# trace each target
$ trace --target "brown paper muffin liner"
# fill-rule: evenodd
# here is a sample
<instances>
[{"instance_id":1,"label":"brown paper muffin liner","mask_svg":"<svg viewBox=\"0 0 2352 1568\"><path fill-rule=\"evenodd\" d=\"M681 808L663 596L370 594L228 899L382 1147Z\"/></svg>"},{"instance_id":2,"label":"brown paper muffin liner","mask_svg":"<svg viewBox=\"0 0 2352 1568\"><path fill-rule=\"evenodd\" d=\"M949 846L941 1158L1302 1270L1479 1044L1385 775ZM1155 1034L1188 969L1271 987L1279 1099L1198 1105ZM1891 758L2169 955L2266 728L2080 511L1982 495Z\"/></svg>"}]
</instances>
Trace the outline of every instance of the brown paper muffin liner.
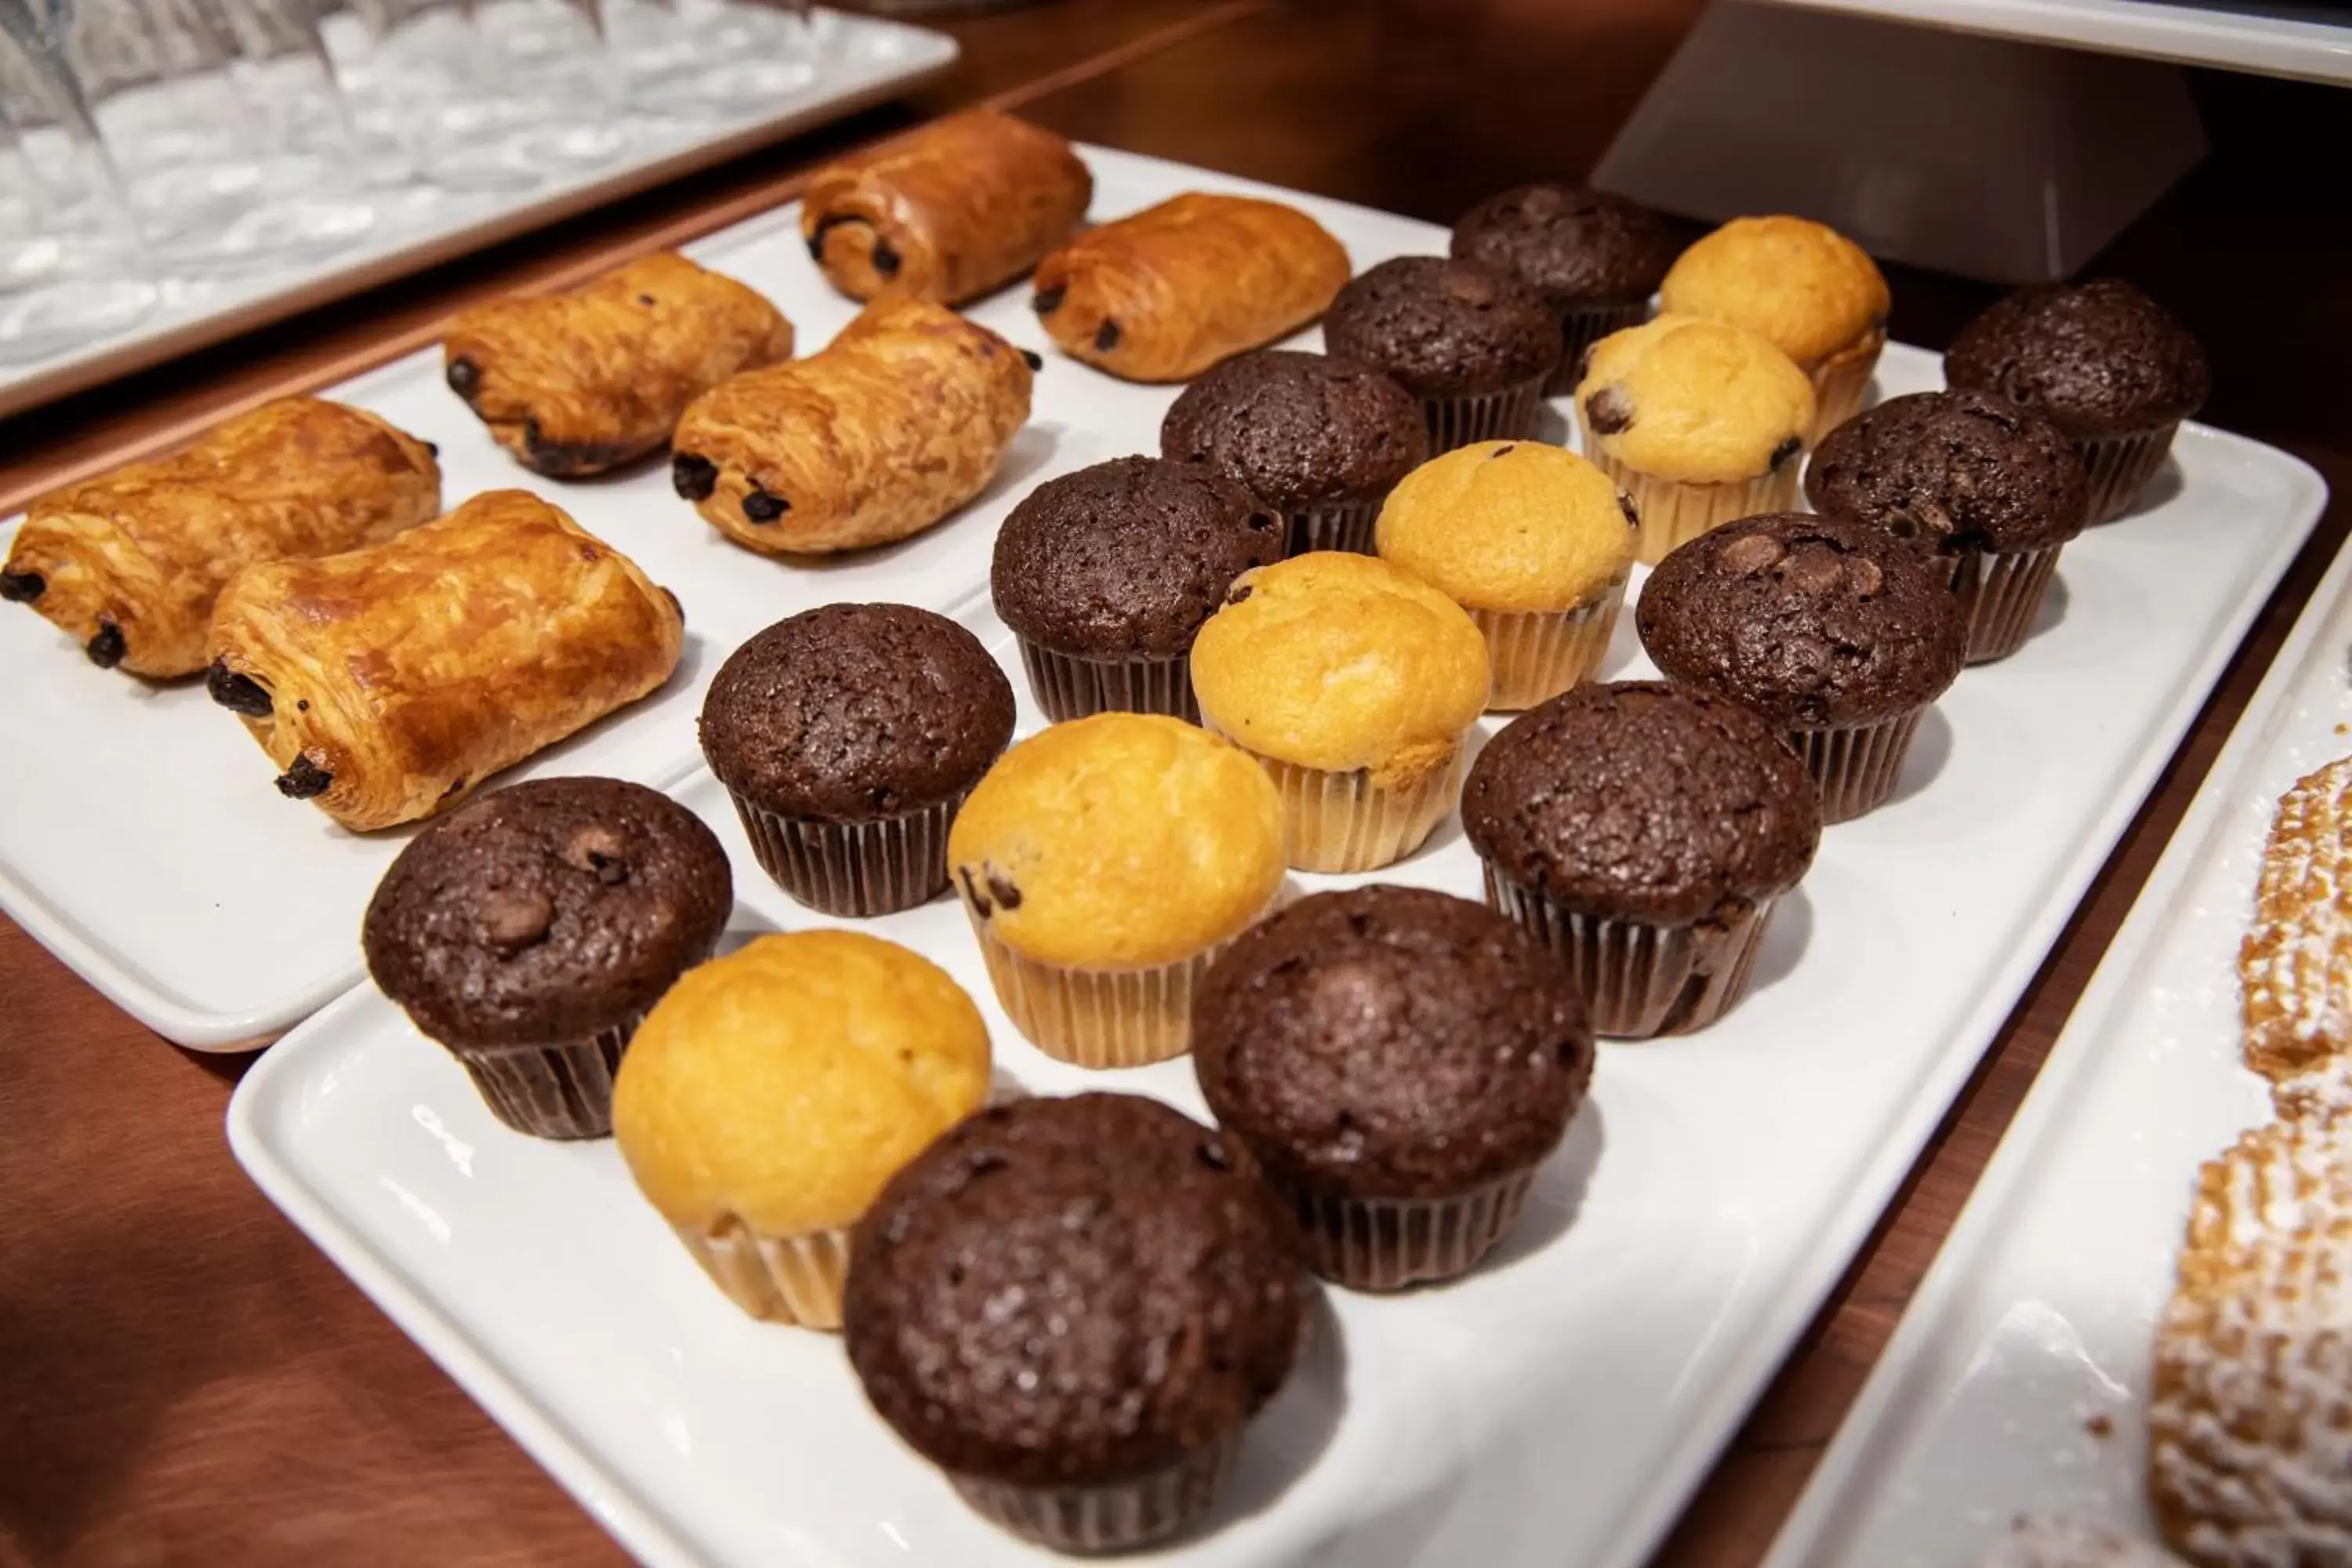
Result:
<instances>
[{"instance_id":1,"label":"brown paper muffin liner","mask_svg":"<svg viewBox=\"0 0 2352 1568\"><path fill-rule=\"evenodd\" d=\"M1649 302L1645 300L1622 304L1591 305L1566 312L1563 318L1563 357L1559 366L1546 384L1546 396L1571 395L1581 378L1583 356L1592 343L1616 331L1644 323L1650 317Z\"/></svg>"},{"instance_id":2,"label":"brown paper muffin liner","mask_svg":"<svg viewBox=\"0 0 2352 1568\"><path fill-rule=\"evenodd\" d=\"M1372 870L1398 861L1419 847L1455 805L1466 765L1466 733L1456 739L1447 763L1401 786L1379 785L1370 771L1335 772L1299 766L1251 752L1274 781L1283 804L1286 862L1296 869L1330 873Z\"/></svg>"},{"instance_id":3,"label":"brown paper muffin liner","mask_svg":"<svg viewBox=\"0 0 2352 1568\"><path fill-rule=\"evenodd\" d=\"M1871 376L1887 339L1884 327L1875 329L1853 344L1833 353L1808 368L1817 401L1814 423L1804 439L1808 451L1831 432L1860 413L1865 399Z\"/></svg>"},{"instance_id":4,"label":"brown paper muffin liner","mask_svg":"<svg viewBox=\"0 0 2352 1568\"><path fill-rule=\"evenodd\" d=\"M1357 1290L1383 1291L1454 1279L1472 1271L1523 1213L1536 1173L1531 1169L1456 1195L1443 1198L1382 1199L1322 1195L1269 1176L1297 1215L1308 1265L1319 1276Z\"/></svg>"},{"instance_id":5,"label":"brown paper muffin liner","mask_svg":"<svg viewBox=\"0 0 2352 1568\"><path fill-rule=\"evenodd\" d=\"M1675 927L1570 910L1484 862L1486 894L1488 904L1538 937L1572 967L1587 999L1597 1035L1634 1040L1690 1032L1712 1025L1740 998L1748 985L1775 900L1738 904L1727 916Z\"/></svg>"},{"instance_id":6,"label":"brown paper muffin liner","mask_svg":"<svg viewBox=\"0 0 2352 1568\"><path fill-rule=\"evenodd\" d=\"M1021 655L1035 700L1051 722L1060 722L1112 710L1169 715L1197 723L1198 717L1189 669L1189 658L1096 660L1063 654L1017 637Z\"/></svg>"},{"instance_id":7,"label":"brown paper muffin liner","mask_svg":"<svg viewBox=\"0 0 2352 1568\"><path fill-rule=\"evenodd\" d=\"M2076 437L2072 444L2086 468L2089 482L2088 523L2094 525L2112 521L2129 511L2149 481L2162 467L2179 429L2177 421L2150 430L2101 437Z\"/></svg>"},{"instance_id":8,"label":"brown paper muffin liner","mask_svg":"<svg viewBox=\"0 0 2352 1568\"><path fill-rule=\"evenodd\" d=\"M727 1297L750 1316L825 1331L837 1331L841 1324L843 1291L851 1252L851 1232L840 1226L785 1238L758 1235L737 1215L728 1215L708 1227L673 1226L680 1240Z\"/></svg>"},{"instance_id":9,"label":"brown paper muffin liner","mask_svg":"<svg viewBox=\"0 0 2352 1568\"><path fill-rule=\"evenodd\" d=\"M1092 1069L1138 1067L1174 1058L1189 1051L1192 997L1222 944L1174 963L1129 970L1096 970L1049 964L1023 954L994 934L990 921L980 917L965 903L998 999L1022 1035L1051 1057Z\"/></svg>"},{"instance_id":10,"label":"brown paper muffin liner","mask_svg":"<svg viewBox=\"0 0 2352 1568\"><path fill-rule=\"evenodd\" d=\"M1625 579L1621 575L1587 604L1564 611L1513 612L1465 608L1488 645L1493 684L1487 707L1489 711L1517 711L1531 708L1596 675L1608 649L1623 603Z\"/></svg>"},{"instance_id":11,"label":"brown paper muffin liner","mask_svg":"<svg viewBox=\"0 0 2352 1568\"><path fill-rule=\"evenodd\" d=\"M1801 464L1791 460L1757 479L1722 483L1683 482L1653 477L1628 467L1606 454L1588 427L1584 435L1584 452L1633 502L1640 523L1635 558L1653 566L1676 547L1718 526L1759 513L1790 510L1794 506Z\"/></svg>"},{"instance_id":12,"label":"brown paper muffin liner","mask_svg":"<svg viewBox=\"0 0 2352 1568\"><path fill-rule=\"evenodd\" d=\"M579 1140L608 1136L611 1131L611 1099L614 1078L628 1043L645 1015L641 1012L587 1038L558 1046L477 1050L451 1047L494 1115L508 1127L531 1136L552 1140Z\"/></svg>"},{"instance_id":13,"label":"brown paper muffin liner","mask_svg":"<svg viewBox=\"0 0 2352 1568\"><path fill-rule=\"evenodd\" d=\"M950 825L968 791L930 807L867 823L831 824L765 811L740 794L730 794L760 866L796 901L826 914L855 918L874 917L919 906L948 887L946 844Z\"/></svg>"},{"instance_id":14,"label":"brown paper muffin liner","mask_svg":"<svg viewBox=\"0 0 2352 1568\"><path fill-rule=\"evenodd\" d=\"M1969 626L1967 660L1972 664L1998 660L2015 653L2027 638L2053 576L2062 544L2033 551L2000 552L1970 552L1955 562L1954 586L1967 613Z\"/></svg>"},{"instance_id":15,"label":"brown paper muffin liner","mask_svg":"<svg viewBox=\"0 0 2352 1568\"><path fill-rule=\"evenodd\" d=\"M1214 1438L1166 1469L1133 1480L1097 1486L1032 1486L950 1473L950 1479L970 1507L992 1522L1018 1536L1057 1552L1082 1553L1118 1552L1162 1541L1181 1531L1211 1508L1235 1471L1241 1446L1239 1430Z\"/></svg>"},{"instance_id":16,"label":"brown paper muffin liner","mask_svg":"<svg viewBox=\"0 0 2352 1568\"><path fill-rule=\"evenodd\" d=\"M1480 441L1524 439L1533 434L1548 376L1541 376L1496 392L1453 396L1424 396L1421 399L1432 440L1432 457Z\"/></svg>"},{"instance_id":17,"label":"brown paper muffin liner","mask_svg":"<svg viewBox=\"0 0 2352 1568\"><path fill-rule=\"evenodd\" d=\"M1375 553L1375 529L1385 498L1372 500L1327 502L1286 510L1286 557L1322 551L1337 551L1367 554Z\"/></svg>"},{"instance_id":18,"label":"brown paper muffin liner","mask_svg":"<svg viewBox=\"0 0 2352 1568\"><path fill-rule=\"evenodd\" d=\"M1853 820L1884 804L1893 793L1917 727L1926 707L1876 723L1813 730L1790 730L1790 740L1813 775L1821 790L1822 820L1825 825Z\"/></svg>"}]
</instances>

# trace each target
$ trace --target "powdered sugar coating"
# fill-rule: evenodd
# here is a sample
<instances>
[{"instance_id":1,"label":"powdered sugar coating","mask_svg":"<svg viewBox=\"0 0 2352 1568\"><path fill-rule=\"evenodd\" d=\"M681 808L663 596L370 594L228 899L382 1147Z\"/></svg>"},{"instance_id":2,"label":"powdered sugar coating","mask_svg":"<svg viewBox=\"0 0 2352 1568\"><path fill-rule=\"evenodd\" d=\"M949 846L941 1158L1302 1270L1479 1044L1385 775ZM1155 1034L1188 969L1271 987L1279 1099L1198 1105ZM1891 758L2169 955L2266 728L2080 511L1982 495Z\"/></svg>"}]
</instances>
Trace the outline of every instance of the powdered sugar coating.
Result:
<instances>
[{"instance_id":1,"label":"powdered sugar coating","mask_svg":"<svg viewBox=\"0 0 2352 1568\"><path fill-rule=\"evenodd\" d=\"M2267 843L2257 888L2255 919L2240 950L2246 1060L2255 1070L2276 1080L2309 1068L2352 1043L2352 889L2345 871L2352 858L2352 757L2334 762L2302 779L2281 798Z\"/></svg>"}]
</instances>

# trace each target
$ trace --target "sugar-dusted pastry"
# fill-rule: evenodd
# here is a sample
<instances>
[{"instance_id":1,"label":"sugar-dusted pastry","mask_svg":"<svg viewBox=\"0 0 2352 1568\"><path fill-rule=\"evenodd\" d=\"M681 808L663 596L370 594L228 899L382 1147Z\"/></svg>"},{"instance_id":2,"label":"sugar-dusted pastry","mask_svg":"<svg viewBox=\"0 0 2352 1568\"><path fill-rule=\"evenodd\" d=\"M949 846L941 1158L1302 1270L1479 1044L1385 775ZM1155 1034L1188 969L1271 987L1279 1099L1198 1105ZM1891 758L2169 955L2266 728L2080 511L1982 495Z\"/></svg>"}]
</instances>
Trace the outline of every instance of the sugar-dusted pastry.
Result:
<instances>
[{"instance_id":1,"label":"sugar-dusted pastry","mask_svg":"<svg viewBox=\"0 0 2352 1568\"><path fill-rule=\"evenodd\" d=\"M2207 1568L2342 1563L2352 1534L2352 1465L2346 1461L2352 1405L2352 1136L2340 1130L2275 1121L2246 1133L2200 1172L2174 1296L2159 1321L2148 1410L2147 1493L2165 1539L2180 1553Z\"/></svg>"},{"instance_id":2,"label":"sugar-dusted pastry","mask_svg":"<svg viewBox=\"0 0 2352 1568\"><path fill-rule=\"evenodd\" d=\"M2241 946L2239 961L2244 1024L2243 1048L2249 1067L2277 1080L2315 1067L2352 1044L2352 887L2346 886L2352 868L2352 758L2338 759L2298 781L2279 801L2259 873L2254 920Z\"/></svg>"},{"instance_id":3,"label":"sugar-dusted pastry","mask_svg":"<svg viewBox=\"0 0 2352 1568\"><path fill-rule=\"evenodd\" d=\"M570 293L495 300L457 316L443 339L447 384L488 426L493 437L530 470L559 479L599 473L641 457L664 444L688 404L730 375L790 359L795 342L793 325L772 303L741 283L667 251L639 258Z\"/></svg>"},{"instance_id":4,"label":"sugar-dusted pastry","mask_svg":"<svg viewBox=\"0 0 2352 1568\"><path fill-rule=\"evenodd\" d=\"M1036 268L1033 306L1056 344L1072 356L1128 380L1156 383L1189 380L1224 358L1286 336L1318 317L1349 279L1350 263L1341 244L1306 214L1280 204L1250 198L1191 193L1084 233L1046 257Z\"/></svg>"},{"instance_id":5,"label":"sugar-dusted pastry","mask_svg":"<svg viewBox=\"0 0 2352 1568\"><path fill-rule=\"evenodd\" d=\"M175 455L130 465L34 500L0 574L0 598L27 605L78 641L93 662L156 679L192 674L205 666L205 636L217 594L240 569L260 563L329 554L374 543L436 515L440 506L440 474L433 447L362 411L314 397L276 400L225 422Z\"/></svg>"},{"instance_id":6,"label":"sugar-dusted pastry","mask_svg":"<svg viewBox=\"0 0 2352 1568\"><path fill-rule=\"evenodd\" d=\"M801 209L801 230L812 255L836 289L861 301L888 292L952 305L993 289L1030 268L1082 222L1092 195L1092 175L1064 138L1013 116L981 109L934 122L905 137L826 165L813 174Z\"/></svg>"},{"instance_id":7,"label":"sugar-dusted pastry","mask_svg":"<svg viewBox=\"0 0 2352 1568\"><path fill-rule=\"evenodd\" d=\"M223 590L213 624L207 687L215 700L237 712L281 772L276 785L284 795L314 801L341 826L363 832L424 817L455 804L488 777L661 686L679 660L684 617L675 597L556 508L525 491L499 489L476 496L447 516L379 546L318 560L251 567Z\"/></svg>"},{"instance_id":8,"label":"sugar-dusted pastry","mask_svg":"<svg viewBox=\"0 0 2352 1568\"><path fill-rule=\"evenodd\" d=\"M694 402L672 437L674 487L710 523L737 542L768 554L830 552L895 542L937 523L985 488L1029 413L1034 378L1028 356L992 331L937 305L894 296L867 306L824 350L810 358L734 377Z\"/></svg>"}]
</instances>

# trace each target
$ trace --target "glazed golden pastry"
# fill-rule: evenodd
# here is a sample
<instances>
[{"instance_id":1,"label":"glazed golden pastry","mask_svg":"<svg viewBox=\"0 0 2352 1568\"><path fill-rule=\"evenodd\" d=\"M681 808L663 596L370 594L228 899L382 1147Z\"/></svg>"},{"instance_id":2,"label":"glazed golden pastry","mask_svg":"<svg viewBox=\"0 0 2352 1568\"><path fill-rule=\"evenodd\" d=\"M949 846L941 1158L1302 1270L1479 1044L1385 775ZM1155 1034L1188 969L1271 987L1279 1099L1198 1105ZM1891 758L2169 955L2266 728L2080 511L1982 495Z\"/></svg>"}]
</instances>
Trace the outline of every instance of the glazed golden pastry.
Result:
<instances>
[{"instance_id":1,"label":"glazed golden pastry","mask_svg":"<svg viewBox=\"0 0 2352 1568\"><path fill-rule=\"evenodd\" d=\"M1081 235L1045 258L1036 270L1032 305L1062 351L1116 375L1139 382L1173 382L1192 378L1223 359L1283 337L1318 319L1349 276L1349 260L1339 242L1305 214L1276 203L1223 195L1187 194Z\"/></svg>"},{"instance_id":2,"label":"glazed golden pastry","mask_svg":"<svg viewBox=\"0 0 2352 1568\"><path fill-rule=\"evenodd\" d=\"M672 252L642 258L569 294L497 300L456 317L443 341L447 384L488 426L492 437L533 472L562 478L598 474L663 446L688 404L738 372L788 361L794 347L793 327L770 301L733 279L708 270Z\"/></svg>"},{"instance_id":3,"label":"glazed golden pastry","mask_svg":"<svg viewBox=\"0 0 2352 1568\"><path fill-rule=\"evenodd\" d=\"M984 489L1029 413L1034 371L1025 353L992 331L939 306L894 295L868 306L822 352L809 358L733 378L695 402L680 420L673 442L674 487L714 527L748 548L768 554L830 552L889 542L930 527Z\"/></svg>"},{"instance_id":4,"label":"glazed golden pastry","mask_svg":"<svg viewBox=\"0 0 2352 1568\"><path fill-rule=\"evenodd\" d=\"M800 228L813 256L835 288L863 301L888 291L941 304L956 304L997 288L1028 269L1082 221L1092 196L1092 175L1065 139L1021 120L984 109L943 120L880 148L828 164L813 176L803 204Z\"/></svg>"},{"instance_id":5,"label":"glazed golden pastry","mask_svg":"<svg viewBox=\"0 0 2352 1568\"><path fill-rule=\"evenodd\" d=\"M154 679L190 675L205 667L205 636L217 594L237 572L254 563L340 552L382 541L436 516L440 507L440 475L433 447L362 411L309 396L273 401L216 426L191 447L166 458L134 463L33 500L0 576L0 598L26 604L83 645L92 662Z\"/></svg>"},{"instance_id":6,"label":"glazed golden pastry","mask_svg":"<svg viewBox=\"0 0 2352 1568\"><path fill-rule=\"evenodd\" d=\"M376 547L323 559L252 567L223 590L214 621L207 686L214 700L237 712L282 773L276 784L289 797L312 800L344 826L363 832L424 817L456 804L492 774L660 687L679 660L684 620L675 597L556 508L523 490L478 494L446 517Z\"/></svg>"},{"instance_id":7,"label":"glazed golden pastry","mask_svg":"<svg viewBox=\"0 0 2352 1568\"><path fill-rule=\"evenodd\" d=\"M2279 800L2260 868L2254 919L2240 950L2244 1056L2250 1068L2275 1081L2322 1065L2352 1047L2352 757L2334 762L2298 781Z\"/></svg>"}]
</instances>

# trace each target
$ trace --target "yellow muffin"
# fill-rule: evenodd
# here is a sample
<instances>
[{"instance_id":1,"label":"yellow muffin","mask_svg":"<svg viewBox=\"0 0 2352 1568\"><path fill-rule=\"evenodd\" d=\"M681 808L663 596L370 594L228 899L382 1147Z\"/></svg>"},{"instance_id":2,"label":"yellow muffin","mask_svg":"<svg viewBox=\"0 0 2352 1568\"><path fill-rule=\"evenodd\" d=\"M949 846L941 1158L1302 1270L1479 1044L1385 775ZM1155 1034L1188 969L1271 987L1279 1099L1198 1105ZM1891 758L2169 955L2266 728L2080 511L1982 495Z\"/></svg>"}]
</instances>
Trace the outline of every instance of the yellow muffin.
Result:
<instances>
[{"instance_id":1,"label":"yellow muffin","mask_svg":"<svg viewBox=\"0 0 2352 1568\"><path fill-rule=\"evenodd\" d=\"M1890 298L1885 279L1865 251L1832 228L1804 218L1776 216L1737 218L1697 241L1681 255L1660 285L1661 310L1737 324L1768 338L1813 380L1819 408L1808 445L1857 412L1874 365L1884 344Z\"/></svg>"},{"instance_id":2,"label":"yellow muffin","mask_svg":"<svg viewBox=\"0 0 2352 1568\"><path fill-rule=\"evenodd\" d=\"M971 1000L942 970L909 950L860 932L824 930L766 936L685 974L644 1020L614 1080L613 1131L637 1185L728 1295L751 1315L835 1329L850 1228L891 1176L941 1132L986 1102L992 1059L986 1026Z\"/></svg>"},{"instance_id":3,"label":"yellow muffin","mask_svg":"<svg viewBox=\"0 0 2352 1568\"><path fill-rule=\"evenodd\" d=\"M1728 323L1663 314L1648 322L1613 334L1593 345L1575 396L1586 456L1632 498L1640 520L1639 559L1654 563L1679 544L1725 521L1793 506L1801 464L1797 460L1815 410L1811 384L1788 357L1761 336Z\"/></svg>"},{"instance_id":4,"label":"yellow muffin","mask_svg":"<svg viewBox=\"0 0 2352 1568\"><path fill-rule=\"evenodd\" d=\"M1267 910L1283 879L1281 803L1264 771L1240 749L1192 725L1164 716L1110 711L1052 727L1007 751L961 807L949 837L948 860L1003 1004L1023 1033L1051 1055L1093 1067L1139 1065L1181 1054L1188 1047L1191 992L1213 954Z\"/></svg>"},{"instance_id":5,"label":"yellow muffin","mask_svg":"<svg viewBox=\"0 0 2352 1568\"><path fill-rule=\"evenodd\" d=\"M1305 870L1369 870L1395 860L1417 847L1450 807L1459 787L1465 738L1490 693L1490 663L1485 640L1464 609L1431 584L1378 558L1328 551L1305 554L1244 574L1193 643L1192 674L1204 724L1256 754L1282 791L1288 863Z\"/></svg>"},{"instance_id":6,"label":"yellow muffin","mask_svg":"<svg viewBox=\"0 0 2352 1568\"><path fill-rule=\"evenodd\" d=\"M1488 707L1510 711L1534 706L1594 673L1605 653L1622 605L1635 539L1631 500L1591 464L1561 447L1525 441L1480 443L1445 454L1414 469L1391 492L1375 530L1379 556L1437 587L1466 610L1486 642L1494 672Z\"/></svg>"}]
</instances>

